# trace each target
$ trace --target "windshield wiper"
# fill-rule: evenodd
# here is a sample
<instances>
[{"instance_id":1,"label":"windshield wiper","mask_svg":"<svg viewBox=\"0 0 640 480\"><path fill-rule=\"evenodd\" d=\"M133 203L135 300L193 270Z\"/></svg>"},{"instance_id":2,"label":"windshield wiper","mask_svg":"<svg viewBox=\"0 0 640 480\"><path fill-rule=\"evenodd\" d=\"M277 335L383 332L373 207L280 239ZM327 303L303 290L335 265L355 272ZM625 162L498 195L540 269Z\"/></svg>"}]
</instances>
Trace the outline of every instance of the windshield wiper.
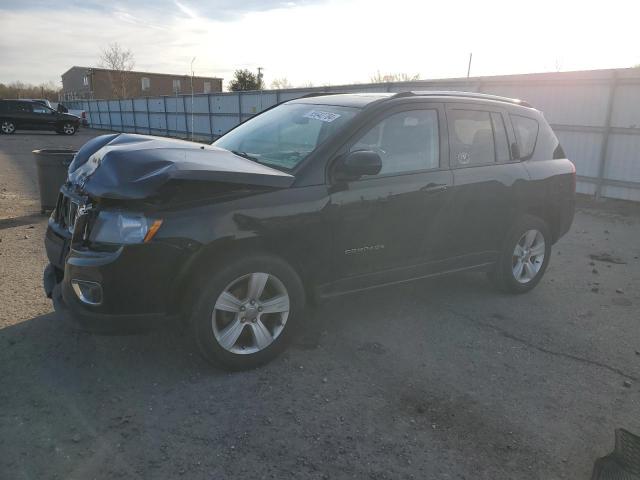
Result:
<instances>
[{"instance_id":1,"label":"windshield wiper","mask_svg":"<svg viewBox=\"0 0 640 480\"><path fill-rule=\"evenodd\" d=\"M238 156L254 161L258 163L263 163L258 160L258 158L246 152L231 150L232 153Z\"/></svg>"}]
</instances>

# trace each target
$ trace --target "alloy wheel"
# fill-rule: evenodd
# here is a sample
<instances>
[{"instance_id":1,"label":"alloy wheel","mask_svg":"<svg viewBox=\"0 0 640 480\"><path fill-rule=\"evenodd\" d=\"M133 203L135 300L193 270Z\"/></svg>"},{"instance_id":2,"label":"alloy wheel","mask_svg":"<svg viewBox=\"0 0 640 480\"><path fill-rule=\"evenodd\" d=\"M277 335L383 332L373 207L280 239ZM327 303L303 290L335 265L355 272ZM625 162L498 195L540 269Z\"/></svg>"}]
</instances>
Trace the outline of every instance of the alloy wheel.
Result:
<instances>
[{"instance_id":1,"label":"alloy wheel","mask_svg":"<svg viewBox=\"0 0 640 480\"><path fill-rule=\"evenodd\" d=\"M522 284L526 284L534 279L542 267L545 255L545 240L543 235L539 230L532 229L527 231L521 236L514 249L512 257L512 270L515 280Z\"/></svg>"},{"instance_id":2,"label":"alloy wheel","mask_svg":"<svg viewBox=\"0 0 640 480\"><path fill-rule=\"evenodd\" d=\"M1 128L2 132L6 134L10 134L14 132L15 130L15 126L13 122L10 122L6 121L2 123Z\"/></svg>"},{"instance_id":3,"label":"alloy wheel","mask_svg":"<svg viewBox=\"0 0 640 480\"><path fill-rule=\"evenodd\" d=\"M256 272L242 276L231 282L218 297L213 310L211 322L214 335L219 344L227 351L237 354L251 354L263 350L273 343L284 329L290 311L290 300L287 290L282 282L274 275L260 272Z\"/></svg>"},{"instance_id":4,"label":"alloy wheel","mask_svg":"<svg viewBox=\"0 0 640 480\"><path fill-rule=\"evenodd\" d=\"M75 133L75 128L72 124L66 123L65 125L64 123L63 129L64 133L68 135L71 135Z\"/></svg>"}]
</instances>

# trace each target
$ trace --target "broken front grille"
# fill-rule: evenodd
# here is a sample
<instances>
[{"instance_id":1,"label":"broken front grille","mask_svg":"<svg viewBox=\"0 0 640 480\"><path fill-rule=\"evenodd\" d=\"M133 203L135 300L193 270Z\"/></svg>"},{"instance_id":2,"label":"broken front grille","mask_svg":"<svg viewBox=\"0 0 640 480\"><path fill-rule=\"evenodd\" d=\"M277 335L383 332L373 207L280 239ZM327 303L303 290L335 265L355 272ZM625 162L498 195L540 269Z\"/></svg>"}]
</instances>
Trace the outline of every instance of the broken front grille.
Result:
<instances>
[{"instance_id":1,"label":"broken front grille","mask_svg":"<svg viewBox=\"0 0 640 480\"><path fill-rule=\"evenodd\" d=\"M56 208L55 221L60 227L67 230L68 232L73 233L75 223L78 215L79 203L60 192Z\"/></svg>"}]
</instances>

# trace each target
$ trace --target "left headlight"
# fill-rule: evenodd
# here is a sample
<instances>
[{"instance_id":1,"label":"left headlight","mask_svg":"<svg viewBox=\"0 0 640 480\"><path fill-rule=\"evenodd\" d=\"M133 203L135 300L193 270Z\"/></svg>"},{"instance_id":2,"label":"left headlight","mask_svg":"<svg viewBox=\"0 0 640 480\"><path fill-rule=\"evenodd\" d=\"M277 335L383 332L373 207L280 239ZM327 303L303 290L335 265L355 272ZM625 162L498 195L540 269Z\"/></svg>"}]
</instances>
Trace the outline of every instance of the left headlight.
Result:
<instances>
[{"instance_id":1,"label":"left headlight","mask_svg":"<svg viewBox=\"0 0 640 480\"><path fill-rule=\"evenodd\" d=\"M162 224L162 220L149 218L141 214L116 211L108 211L106 210L99 213L91 230L90 241L100 243L125 244L145 243L150 241Z\"/></svg>"}]
</instances>

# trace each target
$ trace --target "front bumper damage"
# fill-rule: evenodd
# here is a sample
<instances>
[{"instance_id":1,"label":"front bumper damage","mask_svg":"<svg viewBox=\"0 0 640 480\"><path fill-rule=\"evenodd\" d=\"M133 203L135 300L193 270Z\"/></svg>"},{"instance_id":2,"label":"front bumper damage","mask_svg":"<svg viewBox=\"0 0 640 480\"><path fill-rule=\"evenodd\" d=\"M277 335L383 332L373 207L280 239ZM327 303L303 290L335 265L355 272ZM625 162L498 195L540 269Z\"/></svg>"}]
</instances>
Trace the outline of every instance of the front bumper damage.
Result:
<instances>
[{"instance_id":1,"label":"front bumper damage","mask_svg":"<svg viewBox=\"0 0 640 480\"><path fill-rule=\"evenodd\" d=\"M79 217L74 220L75 228L70 229L63 221L59 222L59 215L54 214L50 220L45 238L45 247L50 264L44 270L43 285L46 295L52 299L55 309L84 330L109 333L137 331L175 320L181 316L179 296L180 285L178 279L181 266L187 263L189 252L177 245L167 242L158 242L136 245L116 246L106 251L94 250L82 245L82 240L77 238L84 227L85 218Z\"/></svg>"}]
</instances>

